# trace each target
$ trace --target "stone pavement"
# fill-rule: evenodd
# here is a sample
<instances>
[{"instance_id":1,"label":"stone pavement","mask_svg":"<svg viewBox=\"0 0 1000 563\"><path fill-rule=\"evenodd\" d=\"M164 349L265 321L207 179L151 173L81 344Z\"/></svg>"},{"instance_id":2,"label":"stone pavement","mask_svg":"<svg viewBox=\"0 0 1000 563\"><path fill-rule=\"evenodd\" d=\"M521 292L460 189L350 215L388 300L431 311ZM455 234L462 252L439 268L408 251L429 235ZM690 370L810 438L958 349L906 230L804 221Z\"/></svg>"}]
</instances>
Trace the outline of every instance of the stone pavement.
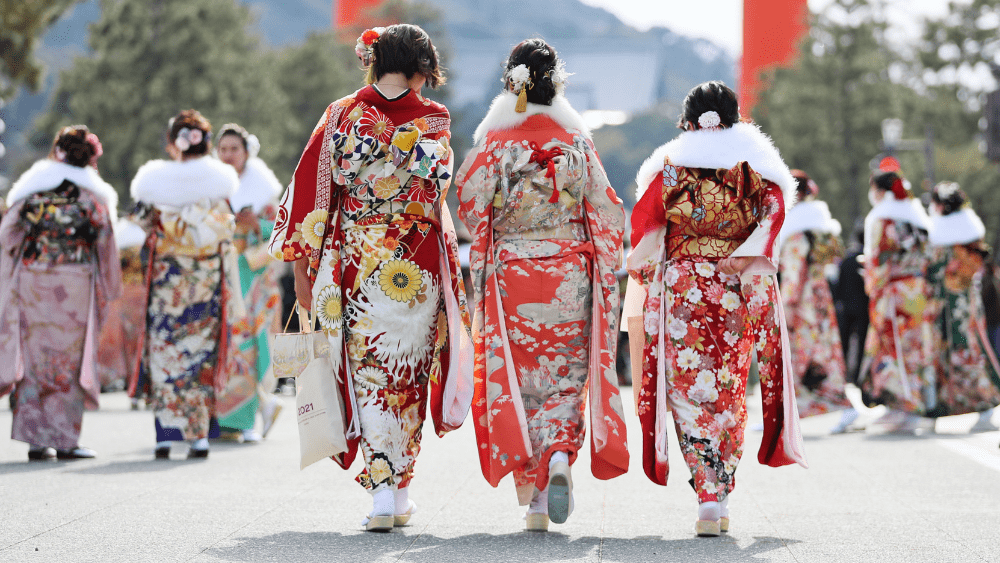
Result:
<instances>
[{"instance_id":1,"label":"stone pavement","mask_svg":"<svg viewBox=\"0 0 1000 563\"><path fill-rule=\"evenodd\" d=\"M326 460L299 471L292 397L283 397L286 409L267 441L257 445L215 443L208 461L184 461L184 446L175 448L172 461L153 461L153 418L150 411L130 411L127 398L119 393L103 395L102 410L85 414L82 443L100 452L96 460L68 462L26 462L27 445L8 439L12 415L3 399L0 417L0 561L198 561L367 561L443 562L456 561L652 561L945 562L1000 561L1000 432L967 435L975 414L938 420L937 433L920 436L825 435L839 415L826 415L802 421L810 469L762 467L755 461L760 435L751 431L731 500L732 532L719 538L697 538L692 534L697 505L687 471L674 444L669 487L653 486L641 472L638 426L633 412L627 419L634 458L628 475L611 481L598 481L589 474L589 453L583 453L575 468L576 511L565 525L551 525L549 534L526 533L509 477L498 489L489 488L479 472L471 424L439 440L428 426L411 495L420 508L410 525L386 534L365 533L358 524L371 499L353 480L356 470L345 472ZM759 396L751 396L751 423L760 420ZM864 413L864 419L879 415L878 409Z\"/></svg>"}]
</instances>

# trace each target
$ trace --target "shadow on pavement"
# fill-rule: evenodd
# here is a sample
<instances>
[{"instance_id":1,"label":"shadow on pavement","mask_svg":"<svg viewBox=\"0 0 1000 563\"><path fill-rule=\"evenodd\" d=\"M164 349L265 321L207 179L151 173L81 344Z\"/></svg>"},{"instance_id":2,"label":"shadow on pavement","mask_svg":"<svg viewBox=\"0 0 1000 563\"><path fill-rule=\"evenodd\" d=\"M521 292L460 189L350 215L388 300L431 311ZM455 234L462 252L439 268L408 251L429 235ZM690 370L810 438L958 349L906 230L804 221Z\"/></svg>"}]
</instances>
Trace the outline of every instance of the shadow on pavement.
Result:
<instances>
[{"instance_id":1,"label":"shadow on pavement","mask_svg":"<svg viewBox=\"0 0 1000 563\"><path fill-rule=\"evenodd\" d=\"M150 460L141 460L114 462L74 469L67 472L88 475L112 475L166 471L171 469L178 468L191 463L206 463L202 460L186 460L182 459L162 460L148 459Z\"/></svg>"},{"instance_id":2,"label":"shadow on pavement","mask_svg":"<svg viewBox=\"0 0 1000 563\"><path fill-rule=\"evenodd\" d=\"M65 469L67 465L75 462L58 461L54 460L48 461L29 461L26 459L23 461L16 461L0 462L0 475L7 474L38 472L49 470Z\"/></svg>"},{"instance_id":3,"label":"shadow on pavement","mask_svg":"<svg viewBox=\"0 0 1000 563\"><path fill-rule=\"evenodd\" d=\"M783 549L800 541L770 537L755 537L750 545L741 548L736 537L668 539L652 536L629 538L601 538L590 536L573 539L557 532L539 533L524 532L498 535L481 533L442 539L413 529L411 533L400 529L388 534L365 533L344 535L336 532L282 532L262 537L232 539L235 545L207 549L205 555L227 561L293 561L300 563L319 561L380 561L387 560L420 563L483 561L501 561L513 563L591 559L605 561L701 560L736 561L768 561L767 552Z\"/></svg>"}]
</instances>

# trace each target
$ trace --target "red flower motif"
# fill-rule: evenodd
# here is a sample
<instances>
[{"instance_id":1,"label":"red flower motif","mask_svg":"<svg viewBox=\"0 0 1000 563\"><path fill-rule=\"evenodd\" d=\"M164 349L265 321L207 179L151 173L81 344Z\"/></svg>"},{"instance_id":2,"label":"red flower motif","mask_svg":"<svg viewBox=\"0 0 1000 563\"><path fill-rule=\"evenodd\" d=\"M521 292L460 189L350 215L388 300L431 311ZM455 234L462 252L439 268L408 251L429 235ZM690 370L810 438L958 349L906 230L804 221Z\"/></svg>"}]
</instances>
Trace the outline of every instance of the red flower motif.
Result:
<instances>
[{"instance_id":1,"label":"red flower motif","mask_svg":"<svg viewBox=\"0 0 1000 563\"><path fill-rule=\"evenodd\" d=\"M358 122L358 133L362 135L374 138L385 145L389 143L395 130L395 126L389 117L380 112L375 108L369 108Z\"/></svg>"}]
</instances>

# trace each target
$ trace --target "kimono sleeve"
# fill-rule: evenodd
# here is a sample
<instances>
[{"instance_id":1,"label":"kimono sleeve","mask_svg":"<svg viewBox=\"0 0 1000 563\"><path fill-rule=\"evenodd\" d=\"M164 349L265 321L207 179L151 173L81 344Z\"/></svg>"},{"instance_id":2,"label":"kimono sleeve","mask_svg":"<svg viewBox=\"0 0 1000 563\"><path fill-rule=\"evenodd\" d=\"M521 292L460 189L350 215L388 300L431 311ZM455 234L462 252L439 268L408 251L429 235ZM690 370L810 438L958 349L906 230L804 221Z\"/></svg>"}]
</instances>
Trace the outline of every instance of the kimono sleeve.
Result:
<instances>
[{"instance_id":1,"label":"kimono sleeve","mask_svg":"<svg viewBox=\"0 0 1000 563\"><path fill-rule=\"evenodd\" d=\"M491 228L492 206L499 179L497 174L487 162L489 137L484 142L474 148L466 158L455 177L455 181L459 202L458 217L466 226L472 236L473 244L470 253L470 268L473 278L477 302L483 288L485 263L489 238L487 230Z\"/></svg>"},{"instance_id":2,"label":"kimono sleeve","mask_svg":"<svg viewBox=\"0 0 1000 563\"><path fill-rule=\"evenodd\" d=\"M659 262L661 248L667 227L665 190L668 188L667 183L676 180L676 173L671 169L667 175L662 171L654 176L649 185L645 187L632 211L630 239L632 250L629 254L626 265L631 278L645 285L652 276L653 271Z\"/></svg>"},{"instance_id":3,"label":"kimono sleeve","mask_svg":"<svg viewBox=\"0 0 1000 563\"><path fill-rule=\"evenodd\" d=\"M97 313L98 327L102 324L108 313L108 308L113 300L117 299L122 294L122 280L121 263L112 225L114 216L107 206L95 201L95 212L92 220L97 228L98 234L95 244L95 251L97 259L97 278L94 283L97 297Z\"/></svg>"},{"instance_id":4,"label":"kimono sleeve","mask_svg":"<svg viewBox=\"0 0 1000 563\"><path fill-rule=\"evenodd\" d=\"M780 283L782 298L786 306L792 306L799 303L806 279L808 269L806 264L809 252L809 242L804 233L798 233L786 239L781 248L779 263Z\"/></svg>"},{"instance_id":5,"label":"kimono sleeve","mask_svg":"<svg viewBox=\"0 0 1000 563\"><path fill-rule=\"evenodd\" d=\"M316 237L312 232L304 239L302 227L309 215L315 210L318 192L323 189L330 190L330 181L321 186L319 178L323 150L326 144L328 126L335 127L335 115L339 115L339 107L336 103L329 106L313 131L294 172L292 179L279 204L275 218L275 222L268 248L269 254L277 260L294 261L310 255L314 249L308 243L317 239L322 240L322 235Z\"/></svg>"}]
</instances>

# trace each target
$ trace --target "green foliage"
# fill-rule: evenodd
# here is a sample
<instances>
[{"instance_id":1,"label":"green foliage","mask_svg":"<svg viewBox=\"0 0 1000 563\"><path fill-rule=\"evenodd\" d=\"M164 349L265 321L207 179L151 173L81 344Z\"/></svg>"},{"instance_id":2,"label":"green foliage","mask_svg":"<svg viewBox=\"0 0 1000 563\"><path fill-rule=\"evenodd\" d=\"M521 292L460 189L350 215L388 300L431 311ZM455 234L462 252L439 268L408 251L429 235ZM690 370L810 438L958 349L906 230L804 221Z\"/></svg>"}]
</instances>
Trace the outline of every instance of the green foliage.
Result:
<instances>
[{"instance_id":1,"label":"green foliage","mask_svg":"<svg viewBox=\"0 0 1000 563\"><path fill-rule=\"evenodd\" d=\"M0 97L6 98L13 95L18 85L23 84L33 91L37 91L41 82L42 66L34 55L39 39L46 29L66 11L80 0L0 0Z\"/></svg>"},{"instance_id":2,"label":"green foliage","mask_svg":"<svg viewBox=\"0 0 1000 563\"><path fill-rule=\"evenodd\" d=\"M935 141L934 180L957 180L975 200L993 201L983 196L990 183L996 186L997 174L975 149L979 111L965 103L954 85L929 86L919 78L923 75L921 63L891 49L884 40L885 25L871 0L835 0L825 12L814 16L810 34L804 41L795 67L775 70L768 78L770 82L752 116L774 140L789 167L804 169L821 186L820 197L829 203L833 214L848 228L868 211L867 194L871 160L881 151L881 121L888 117L904 120L904 139L923 139L930 129ZM903 152L899 154L904 173L914 185L918 196L928 187L923 152ZM995 228L996 221L984 215L987 225ZM925 42L921 49L933 49Z\"/></svg>"},{"instance_id":3,"label":"green foliage","mask_svg":"<svg viewBox=\"0 0 1000 563\"><path fill-rule=\"evenodd\" d=\"M973 0L969 2L949 2L949 15L943 19L925 21L922 37L917 50L917 67L920 71L929 70L935 75L922 77L943 84L954 85L961 100L968 101L983 88L981 84L957 83L959 71L977 70L984 74L987 67L1000 63L1000 0Z\"/></svg>"},{"instance_id":4,"label":"green foliage","mask_svg":"<svg viewBox=\"0 0 1000 563\"><path fill-rule=\"evenodd\" d=\"M92 58L77 58L71 68L61 74L52 112L40 120L33 143L45 146L59 126L69 123L85 123L102 138L106 153L101 160L101 174L123 194L138 167L150 159L162 157L168 119L183 109L198 108L216 127L233 120L259 135L265 158L269 147L284 141L286 97L273 81L264 78L272 72L273 62L261 49L258 40L246 31L252 20L248 9L235 0L102 0L102 18L91 27Z\"/></svg>"}]
</instances>

